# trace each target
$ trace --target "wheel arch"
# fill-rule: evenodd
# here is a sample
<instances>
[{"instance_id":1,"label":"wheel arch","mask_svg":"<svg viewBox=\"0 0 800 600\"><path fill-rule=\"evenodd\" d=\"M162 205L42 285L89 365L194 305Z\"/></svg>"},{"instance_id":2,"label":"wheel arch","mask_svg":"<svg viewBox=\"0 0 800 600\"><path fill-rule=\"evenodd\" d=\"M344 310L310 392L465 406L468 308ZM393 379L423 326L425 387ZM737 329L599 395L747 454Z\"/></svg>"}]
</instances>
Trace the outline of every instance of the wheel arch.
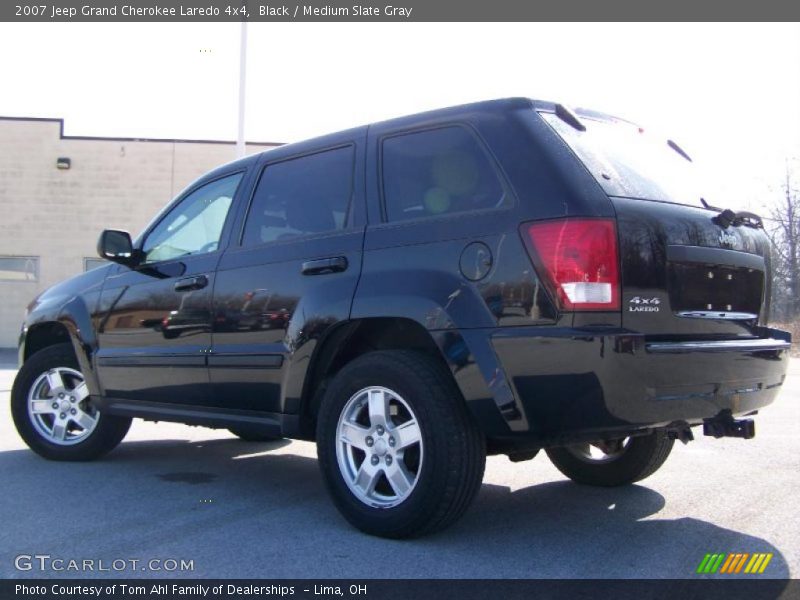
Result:
<instances>
[{"instance_id":1,"label":"wheel arch","mask_svg":"<svg viewBox=\"0 0 800 600\"><path fill-rule=\"evenodd\" d=\"M27 325L21 337L19 352L21 364L26 361L37 352L50 346L63 343L71 343L81 370L91 394L100 394L100 388L91 360L96 344L96 336L88 308L82 299L76 296L64 304L59 311L41 317L34 322Z\"/></svg>"},{"instance_id":2,"label":"wheel arch","mask_svg":"<svg viewBox=\"0 0 800 600\"><path fill-rule=\"evenodd\" d=\"M406 317L372 317L348 321L333 328L319 341L309 361L303 381L299 409L301 438L313 440L317 413L328 382L342 367L365 353L380 350L412 350L428 356L449 373L473 415L484 431L499 428L499 432L509 430L497 408L493 393L488 387L484 378L474 370L484 371L476 364L477 355L472 351L465 338L456 330L440 332L427 330L421 323Z\"/></svg>"},{"instance_id":3,"label":"wheel arch","mask_svg":"<svg viewBox=\"0 0 800 600\"><path fill-rule=\"evenodd\" d=\"M50 346L71 342L70 334L67 328L64 324L57 321L44 321L31 326L26 331L20 348L21 362L25 362L34 354Z\"/></svg>"}]
</instances>

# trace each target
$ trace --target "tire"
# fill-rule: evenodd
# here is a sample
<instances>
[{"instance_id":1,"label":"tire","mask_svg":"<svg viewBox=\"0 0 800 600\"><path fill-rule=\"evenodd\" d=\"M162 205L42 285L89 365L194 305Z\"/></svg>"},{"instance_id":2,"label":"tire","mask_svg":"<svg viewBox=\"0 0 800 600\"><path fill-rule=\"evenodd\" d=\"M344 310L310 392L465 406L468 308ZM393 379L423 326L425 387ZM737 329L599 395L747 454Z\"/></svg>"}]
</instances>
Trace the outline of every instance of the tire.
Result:
<instances>
[{"instance_id":1,"label":"tire","mask_svg":"<svg viewBox=\"0 0 800 600\"><path fill-rule=\"evenodd\" d=\"M262 433L256 429L242 428L229 428L228 431L242 440L248 442L263 442L276 441L284 438L280 436L275 436Z\"/></svg>"},{"instance_id":2,"label":"tire","mask_svg":"<svg viewBox=\"0 0 800 600\"><path fill-rule=\"evenodd\" d=\"M448 372L424 355L409 351L379 351L363 355L346 365L335 377L324 393L317 421L317 449L323 478L337 508L351 524L368 534L390 538L405 538L426 535L446 528L463 515L479 490L484 472L486 452L484 437L468 414L464 400ZM370 481L370 485L355 485L364 472L363 481ZM373 418L369 413L371 407L381 407ZM349 432L342 439L341 431Z\"/></svg>"},{"instance_id":3,"label":"tire","mask_svg":"<svg viewBox=\"0 0 800 600\"><path fill-rule=\"evenodd\" d=\"M663 430L657 430L649 434L641 436L626 438L627 444L602 458L593 460L585 456L588 444L551 448L546 450L551 461L560 472L575 482L587 485L610 487L627 485L649 477L663 465L672 450L674 443Z\"/></svg>"},{"instance_id":4,"label":"tire","mask_svg":"<svg viewBox=\"0 0 800 600\"><path fill-rule=\"evenodd\" d=\"M16 429L24 441L34 452L47 459L61 461L86 461L95 459L109 452L121 442L130 427L131 419L112 415L102 415L91 403L71 344L59 344L43 349L32 356L23 364L16 377L11 392L11 410Z\"/></svg>"}]
</instances>

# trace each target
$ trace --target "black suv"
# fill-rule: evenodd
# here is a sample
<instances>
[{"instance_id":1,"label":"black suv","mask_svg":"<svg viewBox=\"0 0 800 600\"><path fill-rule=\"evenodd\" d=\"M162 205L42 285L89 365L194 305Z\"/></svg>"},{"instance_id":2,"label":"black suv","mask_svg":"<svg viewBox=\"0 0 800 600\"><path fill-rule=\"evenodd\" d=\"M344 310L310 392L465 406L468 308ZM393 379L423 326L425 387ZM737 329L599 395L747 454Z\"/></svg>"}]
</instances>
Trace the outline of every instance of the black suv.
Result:
<instances>
[{"instance_id":1,"label":"black suv","mask_svg":"<svg viewBox=\"0 0 800 600\"><path fill-rule=\"evenodd\" d=\"M285 146L220 167L192 184L133 241L125 231L105 230L97 249L111 263L50 288L29 305L20 341L21 367L12 392L13 416L20 435L34 451L51 460L88 460L108 452L122 440L133 417L226 428L247 441L286 437L316 441L322 473L337 507L352 524L368 533L391 537L419 535L444 528L464 513L480 486L487 452L525 461L542 449L566 476L585 485L626 485L652 474L666 460L675 440L692 440L691 427L702 425L707 435L753 437L752 413L772 402L786 375L790 337L768 327L770 267L768 241L757 215L710 207L693 183L690 158L674 141L655 139L636 125L607 115L528 99L504 99L419 114Z\"/></svg>"}]
</instances>

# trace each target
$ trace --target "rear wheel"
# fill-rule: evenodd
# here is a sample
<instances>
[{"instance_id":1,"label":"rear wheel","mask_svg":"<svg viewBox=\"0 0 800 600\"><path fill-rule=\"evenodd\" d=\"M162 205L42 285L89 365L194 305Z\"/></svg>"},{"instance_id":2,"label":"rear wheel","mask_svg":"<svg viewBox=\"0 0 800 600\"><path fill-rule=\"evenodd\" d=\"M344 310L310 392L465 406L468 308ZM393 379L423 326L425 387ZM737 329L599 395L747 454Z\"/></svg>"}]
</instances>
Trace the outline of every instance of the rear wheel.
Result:
<instances>
[{"instance_id":1,"label":"rear wheel","mask_svg":"<svg viewBox=\"0 0 800 600\"><path fill-rule=\"evenodd\" d=\"M663 430L657 430L647 435L551 448L545 450L553 464L566 476L576 482L588 485L611 487L630 484L648 477L661 467L671 452L674 442Z\"/></svg>"},{"instance_id":2,"label":"rear wheel","mask_svg":"<svg viewBox=\"0 0 800 600\"><path fill-rule=\"evenodd\" d=\"M89 392L78 364L71 344L60 344L45 348L32 356L25 362L16 377L11 394L11 407L13 419L18 432L29 447L43 457L53 460L85 461L99 457L116 447L126 435L131 423L130 418L102 414L90 401Z\"/></svg>"},{"instance_id":3,"label":"rear wheel","mask_svg":"<svg viewBox=\"0 0 800 600\"><path fill-rule=\"evenodd\" d=\"M446 371L427 356L407 351L380 351L361 356L342 369L325 392L317 422L317 444L320 464L325 481L336 505L349 522L366 533L393 538L418 536L443 529L459 518L466 510L480 487L485 464L484 438L467 412L463 399Z\"/></svg>"}]
</instances>

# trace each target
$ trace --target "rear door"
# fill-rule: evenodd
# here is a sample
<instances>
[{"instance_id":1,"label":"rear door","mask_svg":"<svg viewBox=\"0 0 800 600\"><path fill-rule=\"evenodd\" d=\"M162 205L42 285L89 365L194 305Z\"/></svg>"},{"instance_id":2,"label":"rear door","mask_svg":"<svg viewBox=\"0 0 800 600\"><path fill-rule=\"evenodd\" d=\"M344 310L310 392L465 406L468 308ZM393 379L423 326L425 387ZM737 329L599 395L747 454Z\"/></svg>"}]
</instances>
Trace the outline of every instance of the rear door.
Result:
<instances>
[{"instance_id":1,"label":"rear door","mask_svg":"<svg viewBox=\"0 0 800 600\"><path fill-rule=\"evenodd\" d=\"M627 328L655 336L678 336L684 338L703 338L752 336L758 323L765 323L768 317L769 279L769 243L758 220L746 217L732 221L720 216L720 211L701 207L706 190L688 156L675 142L652 136L633 123L586 111L578 111L578 116L563 115L557 110L539 112L572 149L611 199L617 218L622 284L622 324ZM714 204L724 204L724 200L712 198Z\"/></svg>"},{"instance_id":2,"label":"rear door","mask_svg":"<svg viewBox=\"0 0 800 600\"><path fill-rule=\"evenodd\" d=\"M240 234L220 261L214 288L212 350L208 360L213 405L223 408L278 413L296 413L300 392L287 392L290 368L297 367L299 372L307 367L311 349L329 327L349 318L352 300L361 268L364 222L363 174L365 130L358 130L347 137L296 155L268 152L259 167L256 185L246 212L241 218Z\"/></svg>"}]
</instances>

